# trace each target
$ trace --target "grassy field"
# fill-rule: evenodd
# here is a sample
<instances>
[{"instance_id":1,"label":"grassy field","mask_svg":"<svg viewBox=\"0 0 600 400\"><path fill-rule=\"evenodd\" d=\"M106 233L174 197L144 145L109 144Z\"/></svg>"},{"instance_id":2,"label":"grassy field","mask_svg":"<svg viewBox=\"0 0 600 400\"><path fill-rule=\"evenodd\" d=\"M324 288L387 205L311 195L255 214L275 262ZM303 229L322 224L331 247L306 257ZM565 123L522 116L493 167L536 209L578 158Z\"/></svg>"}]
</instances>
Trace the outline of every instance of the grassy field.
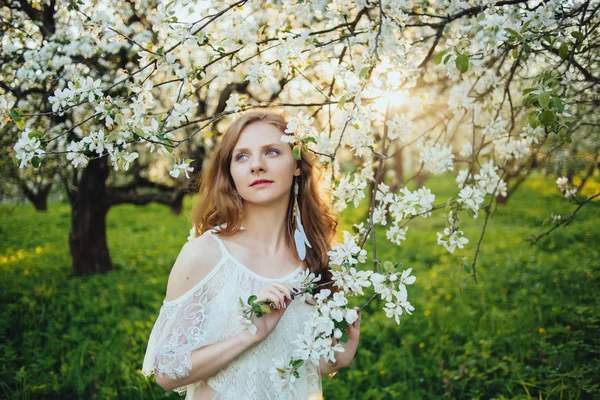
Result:
<instances>
[{"instance_id":1,"label":"grassy field","mask_svg":"<svg viewBox=\"0 0 600 400\"><path fill-rule=\"evenodd\" d=\"M464 215L461 225L470 241L467 248L451 254L436 244L436 232L444 229L446 216L439 212L426 220L417 220L409 229L408 239L400 248L386 242L384 229L378 229L378 259L398 261L411 268L418 281L409 288L409 299L416 309L412 316L404 316L399 327L381 311L382 303L375 301L363 313L361 345L353 366L323 380L325 399L421 399L460 398L493 399L524 398L547 399L600 399L600 202L586 204L568 229L560 229L534 247L524 239L541 231L551 213L566 215L575 208L563 199L550 178L536 176L527 181L506 206L500 206L490 220L478 261L478 285L463 268L463 257L473 257L485 215L476 220ZM140 374L147 338L164 297L168 274L191 226L187 215L192 201L188 200L182 216L172 216L166 207L155 205L145 207L121 206L111 209L108 218L108 238L115 271L100 276L77 278L71 276L68 239L70 211L67 204L51 203L47 214L36 213L31 206L0 205L0 398L21 399L135 399L180 398L177 394L167 393ZM454 183L446 176L425 183L439 194L436 205L450 195ZM341 227L347 229L366 215L366 204L356 209L348 209L341 218Z\"/></svg>"}]
</instances>

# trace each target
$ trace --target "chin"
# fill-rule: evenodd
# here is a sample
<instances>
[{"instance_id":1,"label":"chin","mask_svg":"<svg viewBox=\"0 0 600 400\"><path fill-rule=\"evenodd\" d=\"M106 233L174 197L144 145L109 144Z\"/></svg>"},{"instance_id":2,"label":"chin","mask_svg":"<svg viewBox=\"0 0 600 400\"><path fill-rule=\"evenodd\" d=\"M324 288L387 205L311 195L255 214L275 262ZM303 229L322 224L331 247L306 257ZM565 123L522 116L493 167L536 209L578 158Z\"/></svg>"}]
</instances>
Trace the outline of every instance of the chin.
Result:
<instances>
[{"instance_id":1,"label":"chin","mask_svg":"<svg viewBox=\"0 0 600 400\"><path fill-rule=\"evenodd\" d=\"M284 201L288 202L288 196L287 198L288 192L284 193L276 194L270 193L266 193L259 195L255 194L245 197L243 197L244 201L255 204L267 205L268 204L273 204Z\"/></svg>"}]
</instances>

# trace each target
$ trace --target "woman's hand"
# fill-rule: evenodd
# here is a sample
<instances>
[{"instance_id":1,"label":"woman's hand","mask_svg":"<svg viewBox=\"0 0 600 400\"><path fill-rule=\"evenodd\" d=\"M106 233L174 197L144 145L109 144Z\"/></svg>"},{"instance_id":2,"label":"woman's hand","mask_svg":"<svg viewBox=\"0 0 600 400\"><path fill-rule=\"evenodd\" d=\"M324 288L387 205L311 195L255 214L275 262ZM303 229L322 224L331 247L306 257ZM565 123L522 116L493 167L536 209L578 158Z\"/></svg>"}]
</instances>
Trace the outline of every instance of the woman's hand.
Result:
<instances>
[{"instance_id":1,"label":"woman's hand","mask_svg":"<svg viewBox=\"0 0 600 400\"><path fill-rule=\"evenodd\" d=\"M272 303L272 310L271 314L264 313L261 318L257 318L254 314L252 317L252 321L258 330L254 336L257 344L266 339L275 328L292 300L292 296L295 292L290 285L282 283L277 283L273 282L264 288L257 296L256 301L268 302Z\"/></svg>"}]
</instances>

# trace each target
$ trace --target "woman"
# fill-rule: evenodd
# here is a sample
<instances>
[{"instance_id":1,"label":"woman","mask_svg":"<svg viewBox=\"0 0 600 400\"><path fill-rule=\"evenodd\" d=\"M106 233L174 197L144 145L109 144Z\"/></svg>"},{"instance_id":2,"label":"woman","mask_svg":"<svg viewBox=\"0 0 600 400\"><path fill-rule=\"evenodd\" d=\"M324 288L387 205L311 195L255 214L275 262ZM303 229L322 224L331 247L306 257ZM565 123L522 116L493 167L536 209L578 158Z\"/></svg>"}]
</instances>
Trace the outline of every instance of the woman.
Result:
<instances>
[{"instance_id":1,"label":"woman","mask_svg":"<svg viewBox=\"0 0 600 400\"><path fill-rule=\"evenodd\" d=\"M200 201L194 213L194 226L197 237L184 245L173 267L168 281L166 297L150 337L142 371L147 377L154 373L157 383L167 391L187 392L186 399L294 399L321 398L321 375L330 374L351 363L357 348L360 330L360 319L349 328L349 339L343 353L337 353L336 362L307 363L300 368L300 377L292 389L277 392L268 375L275 359L289 360L294 350L293 343L314 307L300 298L293 300L294 288L305 270L327 276L328 256L337 223L326 204L319 196L315 162L311 154L303 153L300 162L294 158L291 144L281 141L288 122L281 115L264 111L253 111L243 115L232 123L223 137L202 180ZM271 302L272 313L252 320L257 332L250 332L240 318L240 300L255 294L259 301ZM299 232L304 232L306 240L294 240L303 237Z\"/></svg>"}]
</instances>

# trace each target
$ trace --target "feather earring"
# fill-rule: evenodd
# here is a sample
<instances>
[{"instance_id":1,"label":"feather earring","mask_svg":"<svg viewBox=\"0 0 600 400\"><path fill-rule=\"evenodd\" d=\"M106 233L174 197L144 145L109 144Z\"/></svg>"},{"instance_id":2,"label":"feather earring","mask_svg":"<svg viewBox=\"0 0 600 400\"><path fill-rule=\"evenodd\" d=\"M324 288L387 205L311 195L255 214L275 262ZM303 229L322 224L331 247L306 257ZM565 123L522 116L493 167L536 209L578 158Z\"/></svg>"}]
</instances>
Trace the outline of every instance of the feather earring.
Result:
<instances>
[{"instance_id":1,"label":"feather earring","mask_svg":"<svg viewBox=\"0 0 600 400\"><path fill-rule=\"evenodd\" d=\"M297 199L299 190L298 180L295 177L294 182L294 194L293 217L295 220L295 224L294 239L298 254L301 260L304 260L306 257L306 245L311 248L312 248L307 238L301 221L300 212Z\"/></svg>"}]
</instances>

